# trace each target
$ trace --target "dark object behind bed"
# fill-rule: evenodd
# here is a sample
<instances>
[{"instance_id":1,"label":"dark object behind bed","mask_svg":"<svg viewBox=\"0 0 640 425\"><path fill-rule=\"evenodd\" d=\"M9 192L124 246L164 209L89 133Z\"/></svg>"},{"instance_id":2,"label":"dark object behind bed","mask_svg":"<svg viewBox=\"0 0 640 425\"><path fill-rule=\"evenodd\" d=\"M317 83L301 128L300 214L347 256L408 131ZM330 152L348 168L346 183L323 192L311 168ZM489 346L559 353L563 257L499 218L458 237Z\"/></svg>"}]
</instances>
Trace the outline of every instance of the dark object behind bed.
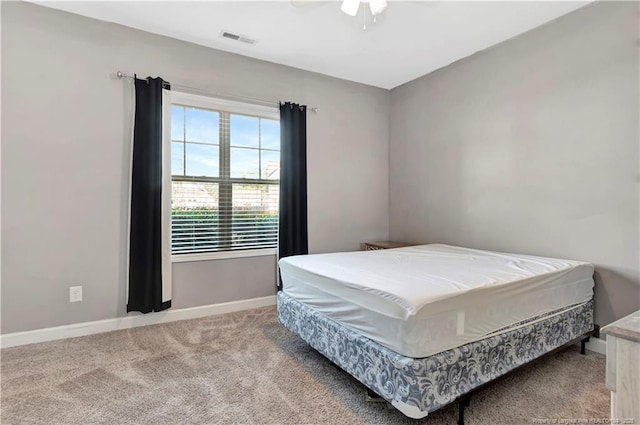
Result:
<instances>
[{"instance_id":1,"label":"dark object behind bed","mask_svg":"<svg viewBox=\"0 0 640 425\"><path fill-rule=\"evenodd\" d=\"M308 253L307 208L307 182L306 159L306 106L287 102L280 105L281 147L280 197L279 214L278 258ZM278 281L278 291L282 288L282 282Z\"/></svg>"}]
</instances>

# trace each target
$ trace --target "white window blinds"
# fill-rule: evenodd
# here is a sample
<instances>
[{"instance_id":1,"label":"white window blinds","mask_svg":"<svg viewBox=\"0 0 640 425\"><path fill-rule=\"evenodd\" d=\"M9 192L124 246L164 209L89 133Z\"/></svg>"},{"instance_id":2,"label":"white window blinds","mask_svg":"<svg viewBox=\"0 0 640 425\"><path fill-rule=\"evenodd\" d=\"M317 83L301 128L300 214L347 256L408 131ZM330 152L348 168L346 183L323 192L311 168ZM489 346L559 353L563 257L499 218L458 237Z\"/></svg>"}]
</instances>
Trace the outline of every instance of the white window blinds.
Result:
<instances>
[{"instance_id":1,"label":"white window blinds","mask_svg":"<svg viewBox=\"0 0 640 425\"><path fill-rule=\"evenodd\" d=\"M193 105L181 98L181 104L172 104L171 113L172 186L172 254L180 254L270 248L277 247L280 161L280 145L279 122L271 116L261 116L252 111L252 115L220 109L216 110L203 108L200 103Z\"/></svg>"}]
</instances>

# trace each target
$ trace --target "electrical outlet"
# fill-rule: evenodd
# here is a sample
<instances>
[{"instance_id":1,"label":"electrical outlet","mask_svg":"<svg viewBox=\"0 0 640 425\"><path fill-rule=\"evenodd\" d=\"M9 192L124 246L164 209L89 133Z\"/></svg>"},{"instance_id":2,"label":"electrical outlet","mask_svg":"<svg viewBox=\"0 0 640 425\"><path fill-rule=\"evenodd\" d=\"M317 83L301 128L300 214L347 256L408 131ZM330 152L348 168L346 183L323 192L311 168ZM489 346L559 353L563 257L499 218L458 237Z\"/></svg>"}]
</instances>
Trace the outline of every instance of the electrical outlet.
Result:
<instances>
[{"instance_id":1,"label":"electrical outlet","mask_svg":"<svg viewBox=\"0 0 640 425\"><path fill-rule=\"evenodd\" d=\"M69 287L69 302L81 302L82 300L82 286L72 286L74 287Z\"/></svg>"}]
</instances>

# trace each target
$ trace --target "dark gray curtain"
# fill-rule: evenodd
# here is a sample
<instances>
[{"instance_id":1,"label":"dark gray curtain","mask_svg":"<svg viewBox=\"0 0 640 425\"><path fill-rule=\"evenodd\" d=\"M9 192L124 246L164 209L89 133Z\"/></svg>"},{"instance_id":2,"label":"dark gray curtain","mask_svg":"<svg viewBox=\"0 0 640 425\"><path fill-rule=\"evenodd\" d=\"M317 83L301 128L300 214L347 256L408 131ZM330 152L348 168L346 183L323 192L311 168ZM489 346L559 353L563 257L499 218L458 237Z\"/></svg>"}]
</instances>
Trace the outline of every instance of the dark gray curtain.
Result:
<instances>
[{"instance_id":1,"label":"dark gray curtain","mask_svg":"<svg viewBox=\"0 0 640 425\"><path fill-rule=\"evenodd\" d=\"M307 184L306 161L306 106L288 102L280 104L281 152L280 196L278 254L280 258L308 253L307 210ZM281 289L281 281L277 287Z\"/></svg>"},{"instance_id":2,"label":"dark gray curtain","mask_svg":"<svg viewBox=\"0 0 640 425\"><path fill-rule=\"evenodd\" d=\"M162 234L161 230L162 216L162 165L163 161L162 150L162 88L169 89L169 84L160 78L150 78L144 79L135 79L135 116L132 167L129 267L129 278L127 311L139 311L143 313L165 310L171 306L171 301L162 301Z\"/></svg>"}]
</instances>

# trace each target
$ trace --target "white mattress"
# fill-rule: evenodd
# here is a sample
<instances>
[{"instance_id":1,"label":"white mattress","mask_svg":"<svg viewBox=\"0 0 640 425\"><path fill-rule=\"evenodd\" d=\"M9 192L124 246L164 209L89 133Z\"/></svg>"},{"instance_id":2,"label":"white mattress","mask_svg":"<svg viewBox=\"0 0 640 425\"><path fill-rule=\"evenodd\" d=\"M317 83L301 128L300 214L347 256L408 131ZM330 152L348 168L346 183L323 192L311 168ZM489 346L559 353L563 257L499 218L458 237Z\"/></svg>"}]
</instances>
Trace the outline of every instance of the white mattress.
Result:
<instances>
[{"instance_id":1,"label":"white mattress","mask_svg":"<svg viewBox=\"0 0 640 425\"><path fill-rule=\"evenodd\" d=\"M543 314L586 302L593 297L593 265L583 262L485 251L438 244L430 244L396 249L296 256L281 259L279 263L284 292L327 316L402 355L415 358L426 357L482 338Z\"/></svg>"}]
</instances>

